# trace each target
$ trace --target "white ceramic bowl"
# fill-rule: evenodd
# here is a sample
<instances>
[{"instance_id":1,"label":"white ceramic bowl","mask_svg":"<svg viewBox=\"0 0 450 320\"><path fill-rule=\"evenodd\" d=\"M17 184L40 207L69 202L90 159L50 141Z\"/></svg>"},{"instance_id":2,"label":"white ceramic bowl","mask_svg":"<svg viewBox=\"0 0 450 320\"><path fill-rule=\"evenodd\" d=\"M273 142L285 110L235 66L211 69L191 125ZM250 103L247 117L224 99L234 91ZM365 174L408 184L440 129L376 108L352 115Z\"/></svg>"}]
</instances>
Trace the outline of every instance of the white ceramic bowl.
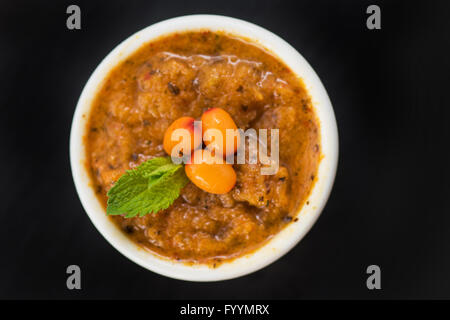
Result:
<instances>
[{"instance_id":1,"label":"white ceramic bowl","mask_svg":"<svg viewBox=\"0 0 450 320\"><path fill-rule=\"evenodd\" d=\"M297 244L310 229L319 216L325 205L333 185L338 159L338 136L335 118L330 100L319 78L303 57L290 45L274 34L256 25L230 17L211 15L190 15L166 20L148 27L131 36L112 50L96 69L89 79L83 90L78 102L73 119L70 141L70 157L73 177L82 205L95 226L110 244L125 256L144 268L172 278L194 281L215 281L229 279L245 275L263 268L281 257ZM304 82L313 102L320 124L322 160L319 167L318 179L308 199L310 205L304 205L298 214L299 220L290 224L259 249L252 253L213 268L203 265L190 266L155 255L139 247L124 235L107 216L92 187L89 175L85 167L85 149L83 138L92 102L109 71L144 44L163 35L184 31L203 29L214 31L223 31L250 39L266 48L277 56L295 72Z\"/></svg>"}]
</instances>

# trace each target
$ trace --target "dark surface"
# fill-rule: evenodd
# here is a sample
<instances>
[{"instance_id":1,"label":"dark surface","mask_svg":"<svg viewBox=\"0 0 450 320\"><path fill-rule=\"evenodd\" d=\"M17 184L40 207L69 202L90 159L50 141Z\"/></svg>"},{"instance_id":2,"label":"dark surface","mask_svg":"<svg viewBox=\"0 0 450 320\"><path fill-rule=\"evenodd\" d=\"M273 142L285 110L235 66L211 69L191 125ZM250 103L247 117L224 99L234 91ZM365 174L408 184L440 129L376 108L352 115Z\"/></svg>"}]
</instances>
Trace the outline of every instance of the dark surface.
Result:
<instances>
[{"instance_id":1,"label":"dark surface","mask_svg":"<svg viewBox=\"0 0 450 320\"><path fill-rule=\"evenodd\" d=\"M100 1L13 1L3 2L0 14L0 139L2 172L0 226L0 298L255 298L450 298L450 261L449 150L449 61L450 6L443 1L422 2L380 1L292 1L284 2L250 1L147 1ZM335 186L323 214L304 240L284 257L263 270L242 278L218 283L192 283L169 279L145 270L125 258L107 243L91 223L81 206L72 181L69 160L69 131L76 102L87 79L106 54L131 34L151 24L172 17L194 13L214 13L232 16L253 22L274 32L292 44L311 64L323 81L335 109L340 137L340 161ZM365 26L367 5L374 3L382 8L382 30L370 31ZM66 6L78 3L82 12L82 31L66 30ZM82 268L82 291L66 290L66 266L76 264ZM366 287L366 266L378 264L382 271L382 291L369 291Z\"/></svg>"}]
</instances>

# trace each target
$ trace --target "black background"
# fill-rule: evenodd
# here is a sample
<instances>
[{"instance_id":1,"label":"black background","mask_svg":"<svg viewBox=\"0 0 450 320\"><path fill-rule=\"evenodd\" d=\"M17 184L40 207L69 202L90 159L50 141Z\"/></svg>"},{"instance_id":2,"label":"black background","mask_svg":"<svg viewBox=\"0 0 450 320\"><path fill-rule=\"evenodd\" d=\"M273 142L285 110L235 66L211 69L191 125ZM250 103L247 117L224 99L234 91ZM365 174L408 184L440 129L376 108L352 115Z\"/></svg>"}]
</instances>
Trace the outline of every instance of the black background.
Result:
<instances>
[{"instance_id":1,"label":"black background","mask_svg":"<svg viewBox=\"0 0 450 320\"><path fill-rule=\"evenodd\" d=\"M449 154L448 147L450 113L448 99L450 72L450 7L446 1L272 1L172 1L2 1L0 13L0 172L0 298L156 298L179 299L214 298L308 298L369 299L450 298L450 257ZM227 15L250 21L273 31L295 47L310 63L323 81L334 107L340 135L340 157L335 186L322 216L302 242L282 258L263 270L242 278L216 283L195 283L173 280L150 272L129 261L108 244L94 227L82 208L72 181L69 160L69 137L71 121L77 100L85 83L97 65L117 44L138 30L164 19L193 13L211 13ZM66 290L66 266L76 264L82 268L82 291ZM66 29L66 7L71 4L80 5L82 14L82 30L75 31ZM382 273L382 290L369 291L366 287L366 267L372 264L380 265ZM378 4L382 11L382 31L366 29L366 9L369 4Z\"/></svg>"}]
</instances>

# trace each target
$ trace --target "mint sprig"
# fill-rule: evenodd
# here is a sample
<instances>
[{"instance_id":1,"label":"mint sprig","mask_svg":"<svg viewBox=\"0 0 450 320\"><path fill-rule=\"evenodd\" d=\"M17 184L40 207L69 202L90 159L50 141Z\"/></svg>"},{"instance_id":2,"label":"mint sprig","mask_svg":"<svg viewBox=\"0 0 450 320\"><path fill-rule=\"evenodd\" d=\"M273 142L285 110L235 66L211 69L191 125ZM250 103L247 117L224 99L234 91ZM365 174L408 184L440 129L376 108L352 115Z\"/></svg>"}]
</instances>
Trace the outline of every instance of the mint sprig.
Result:
<instances>
[{"instance_id":1,"label":"mint sprig","mask_svg":"<svg viewBox=\"0 0 450 320\"><path fill-rule=\"evenodd\" d=\"M181 164L173 164L170 157L157 157L149 160L143 163L133 170L129 170L117 180L113 187L108 191L107 212L108 215L119 215L124 214L127 219L138 215L143 216L150 213L155 213L161 210L168 208L178 197L182 188L187 184L188 180Z\"/></svg>"}]
</instances>

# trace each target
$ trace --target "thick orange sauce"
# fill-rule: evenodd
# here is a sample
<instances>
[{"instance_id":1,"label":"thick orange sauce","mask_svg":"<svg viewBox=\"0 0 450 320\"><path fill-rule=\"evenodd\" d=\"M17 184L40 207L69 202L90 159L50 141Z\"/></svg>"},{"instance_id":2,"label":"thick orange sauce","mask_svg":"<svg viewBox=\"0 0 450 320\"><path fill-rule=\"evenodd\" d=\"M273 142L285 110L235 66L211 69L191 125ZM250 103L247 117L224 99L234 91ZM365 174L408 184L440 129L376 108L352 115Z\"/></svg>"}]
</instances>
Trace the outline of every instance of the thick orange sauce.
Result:
<instances>
[{"instance_id":1,"label":"thick orange sauce","mask_svg":"<svg viewBox=\"0 0 450 320\"><path fill-rule=\"evenodd\" d=\"M242 255L259 247L289 223L297 220L296 213L303 205L314 183L320 159L320 146L319 125L308 94L301 81L285 64L262 48L249 42L223 33L203 32L189 32L167 36L145 45L110 72L94 101L86 130L87 164L98 197L106 207L107 192L124 172L153 157L166 155L163 149L164 132L174 120L185 115L199 119L204 111L212 107L224 108L241 129L279 128L279 144L280 166L276 175L260 175L261 164L234 164L238 183L229 193L222 195L206 193L190 183L183 189L180 197L166 210L144 216L127 219L121 216L112 217L119 228L140 245L162 256L187 262L213 264Z\"/></svg>"}]
</instances>

